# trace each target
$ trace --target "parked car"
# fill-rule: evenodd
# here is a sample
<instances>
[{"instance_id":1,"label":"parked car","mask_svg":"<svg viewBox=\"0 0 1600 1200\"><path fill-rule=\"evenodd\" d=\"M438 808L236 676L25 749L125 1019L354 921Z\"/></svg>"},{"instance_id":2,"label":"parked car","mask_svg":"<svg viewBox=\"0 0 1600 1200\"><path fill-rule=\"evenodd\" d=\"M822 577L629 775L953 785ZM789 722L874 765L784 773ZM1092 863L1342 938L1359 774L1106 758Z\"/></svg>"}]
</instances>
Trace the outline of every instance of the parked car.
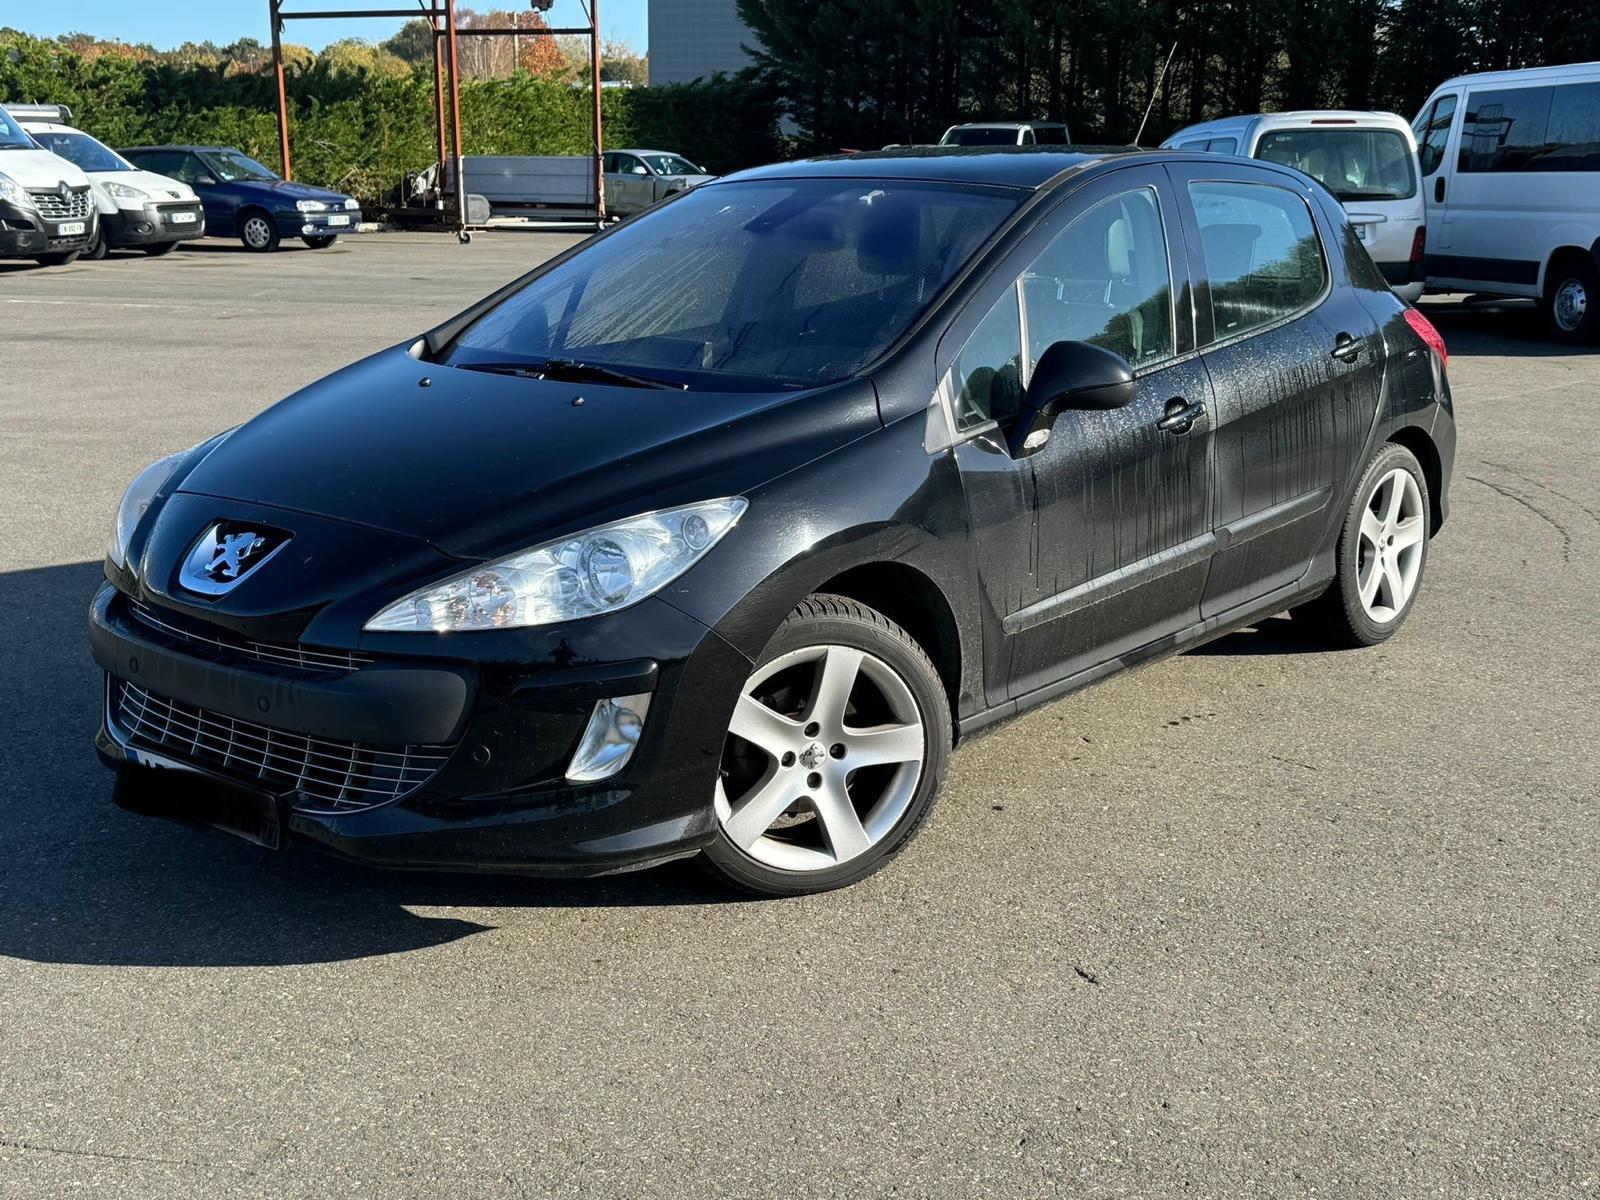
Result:
<instances>
[{"instance_id":1,"label":"parked car","mask_svg":"<svg viewBox=\"0 0 1600 1200\"><path fill-rule=\"evenodd\" d=\"M954 125L945 132L939 144L945 146L1067 145L1072 141L1066 124L1055 122L986 122Z\"/></svg>"},{"instance_id":2,"label":"parked car","mask_svg":"<svg viewBox=\"0 0 1600 1200\"><path fill-rule=\"evenodd\" d=\"M712 174L681 155L664 151L636 149L622 149L606 152L603 157L607 213L620 216L638 212L669 196L715 178Z\"/></svg>"},{"instance_id":3,"label":"parked car","mask_svg":"<svg viewBox=\"0 0 1600 1200\"><path fill-rule=\"evenodd\" d=\"M1166 139L1161 145L1184 150L1243 155L1296 167L1324 185L1342 202L1361 241L1395 291L1412 304L1422 296L1427 213L1419 183L1416 145L1408 121L1393 113L1317 110L1234 116L1183 128Z\"/></svg>"},{"instance_id":4,"label":"parked car","mask_svg":"<svg viewBox=\"0 0 1600 1200\"><path fill-rule=\"evenodd\" d=\"M45 266L71 263L94 239L98 227L88 179L76 165L44 149L4 110L0 108L0 258L30 258Z\"/></svg>"},{"instance_id":5,"label":"parked car","mask_svg":"<svg viewBox=\"0 0 1600 1200\"><path fill-rule=\"evenodd\" d=\"M1431 229L1426 271L1429 289L1536 298L1540 302L1552 333L1562 341L1583 345L1600 341L1600 62L1462 76L1438 86L1415 120Z\"/></svg>"},{"instance_id":6,"label":"parked car","mask_svg":"<svg viewBox=\"0 0 1600 1200\"><path fill-rule=\"evenodd\" d=\"M295 839L382 864L583 874L617 871L698 853L732 883L768 895L815 891L859 881L901 851L927 816L955 743L979 729L1119 670L1284 611L1332 643L1372 646L1394 635L1414 604L1446 505L1456 441L1443 340L1386 286L1333 197L1299 172L1270 163L1179 153L990 153L929 149L770 166L710 182L592 238L439 326L324 379L237 428L147 468L123 497L91 620L92 648L109 681L98 745L127 808L216 824L272 846Z\"/></svg>"},{"instance_id":7,"label":"parked car","mask_svg":"<svg viewBox=\"0 0 1600 1200\"><path fill-rule=\"evenodd\" d=\"M281 179L274 172L234 148L214 146L165 146L127 147L120 152L138 167L180 180L194 189L203 203L207 233L216 236L237 236L250 251L269 252L277 249L283 237L299 237L312 249L328 248L342 235L356 232L361 220L358 201L334 190Z\"/></svg>"},{"instance_id":8,"label":"parked car","mask_svg":"<svg viewBox=\"0 0 1600 1200\"><path fill-rule=\"evenodd\" d=\"M89 180L98 216L98 232L83 253L89 259L102 259L110 248L137 248L154 257L170 252L181 241L202 236L205 229L203 208L196 194L183 182L141 170L86 133L72 127L70 109L61 105L6 105L7 110L42 147L77 165Z\"/></svg>"}]
</instances>

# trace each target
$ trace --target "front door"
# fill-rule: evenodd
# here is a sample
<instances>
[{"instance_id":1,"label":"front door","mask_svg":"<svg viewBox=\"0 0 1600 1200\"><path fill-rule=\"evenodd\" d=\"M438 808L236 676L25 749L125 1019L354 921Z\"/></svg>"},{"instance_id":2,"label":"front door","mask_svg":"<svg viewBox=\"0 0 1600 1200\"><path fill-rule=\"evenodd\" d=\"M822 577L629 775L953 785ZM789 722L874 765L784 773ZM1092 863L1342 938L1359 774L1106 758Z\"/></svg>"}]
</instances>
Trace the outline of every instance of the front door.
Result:
<instances>
[{"instance_id":1,"label":"front door","mask_svg":"<svg viewBox=\"0 0 1600 1200\"><path fill-rule=\"evenodd\" d=\"M1175 167L1187 229L1191 276L1196 280L1197 335L1216 398L1215 532L1217 547L1202 602L1202 614L1210 618L1298 581L1306 572L1344 496L1378 412L1385 350L1377 323L1348 286L1334 286L1333 262L1322 241L1334 231L1325 214L1319 225L1310 189L1285 173L1277 183L1221 163Z\"/></svg>"},{"instance_id":2,"label":"front door","mask_svg":"<svg viewBox=\"0 0 1600 1200\"><path fill-rule=\"evenodd\" d=\"M1160 168L1135 167L1109 175L1066 198L999 270L1004 288L962 342L946 383L958 428L972 432L956 449L972 518L981 584L998 636L988 638L990 676L1017 699L1169 635L1196 621L1210 550L1211 397L1205 369L1193 352L1186 285L1182 237L1166 174ZM1005 454L1001 436L1042 353L1064 339L1091 342L1121 354L1136 371L1136 397L1126 408L1113 411L1063 411L1043 449L1017 462Z\"/></svg>"}]
</instances>

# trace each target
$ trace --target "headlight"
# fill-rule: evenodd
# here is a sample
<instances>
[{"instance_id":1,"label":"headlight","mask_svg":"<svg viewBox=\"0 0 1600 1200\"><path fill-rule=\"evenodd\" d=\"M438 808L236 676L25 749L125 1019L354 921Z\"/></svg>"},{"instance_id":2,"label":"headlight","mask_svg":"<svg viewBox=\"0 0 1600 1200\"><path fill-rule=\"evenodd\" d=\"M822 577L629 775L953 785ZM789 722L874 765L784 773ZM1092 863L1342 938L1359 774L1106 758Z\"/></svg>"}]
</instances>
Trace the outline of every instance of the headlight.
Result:
<instances>
[{"instance_id":1,"label":"headlight","mask_svg":"<svg viewBox=\"0 0 1600 1200\"><path fill-rule=\"evenodd\" d=\"M306 213L315 213L327 211L328 206L325 202L314 200L300 200L296 202L296 207L299 212Z\"/></svg>"},{"instance_id":2,"label":"headlight","mask_svg":"<svg viewBox=\"0 0 1600 1200\"><path fill-rule=\"evenodd\" d=\"M129 542L135 529L163 485L168 481L190 452L184 451L161 459L142 470L128 487L118 507L113 535L107 553L112 563L120 569L126 569L126 559Z\"/></svg>"},{"instance_id":3,"label":"headlight","mask_svg":"<svg viewBox=\"0 0 1600 1200\"><path fill-rule=\"evenodd\" d=\"M591 529L473 569L447 581L413 593L381 610L364 626L367 631L460 631L545 625L622 609L658 591L694 564L732 528L749 504L743 497L731 497L651 513Z\"/></svg>"},{"instance_id":4,"label":"headlight","mask_svg":"<svg viewBox=\"0 0 1600 1200\"><path fill-rule=\"evenodd\" d=\"M356 210L360 208L358 201L353 198L347 198L344 202L343 206L345 210L350 211Z\"/></svg>"},{"instance_id":5,"label":"headlight","mask_svg":"<svg viewBox=\"0 0 1600 1200\"><path fill-rule=\"evenodd\" d=\"M105 184L108 194L115 199L123 199L135 201L141 203L149 199L148 194L139 188L113 181Z\"/></svg>"},{"instance_id":6,"label":"headlight","mask_svg":"<svg viewBox=\"0 0 1600 1200\"><path fill-rule=\"evenodd\" d=\"M8 176L0 173L0 199L22 208L34 209L35 205L31 196L18 184Z\"/></svg>"}]
</instances>

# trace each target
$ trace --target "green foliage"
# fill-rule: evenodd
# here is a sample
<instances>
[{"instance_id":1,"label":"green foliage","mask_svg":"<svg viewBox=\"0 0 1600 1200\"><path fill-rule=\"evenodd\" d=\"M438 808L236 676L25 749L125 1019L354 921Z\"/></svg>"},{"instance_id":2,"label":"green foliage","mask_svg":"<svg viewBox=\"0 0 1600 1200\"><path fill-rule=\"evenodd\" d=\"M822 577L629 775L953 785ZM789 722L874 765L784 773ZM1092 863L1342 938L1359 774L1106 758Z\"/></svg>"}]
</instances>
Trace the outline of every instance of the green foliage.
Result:
<instances>
[{"instance_id":1,"label":"green foliage","mask_svg":"<svg viewBox=\"0 0 1600 1200\"><path fill-rule=\"evenodd\" d=\"M63 43L0 31L0 100L69 103L77 124L111 146L177 142L233 144L269 166L279 167L275 86L270 70L240 70L237 57L213 47L185 48L181 61L117 52L81 53ZM393 40L379 48L360 42L339 43L287 73L295 177L350 191L368 204L382 196L405 176L436 161L431 59L409 66ZM749 77L719 77L708 82L670 87L605 89L602 93L605 144L672 149L724 172L779 157L776 97L769 87ZM506 79L464 81L461 97L465 152L475 154L582 154L591 151L590 91L580 86L518 74ZM237 44L224 50L259 54L259 46Z\"/></svg>"}]
</instances>

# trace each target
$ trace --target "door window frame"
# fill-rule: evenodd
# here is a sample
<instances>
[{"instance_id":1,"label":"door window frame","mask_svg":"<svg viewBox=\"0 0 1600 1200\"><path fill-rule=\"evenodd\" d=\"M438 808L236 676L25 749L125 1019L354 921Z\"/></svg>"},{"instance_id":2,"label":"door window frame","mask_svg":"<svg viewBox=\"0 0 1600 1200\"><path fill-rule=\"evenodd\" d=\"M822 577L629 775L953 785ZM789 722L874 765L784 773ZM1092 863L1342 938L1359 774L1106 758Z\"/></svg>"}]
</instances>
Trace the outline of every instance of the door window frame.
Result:
<instances>
[{"instance_id":1,"label":"door window frame","mask_svg":"<svg viewBox=\"0 0 1600 1200\"><path fill-rule=\"evenodd\" d=\"M961 349L1005 293L1012 292L1019 309L1021 380L1024 390L1031 375L1026 307L1019 287L1025 273L1080 215L1105 201L1134 191L1154 190L1165 239L1171 287L1170 301L1175 353L1134 367L1135 380L1181 361L1198 352L1189 227L1177 202L1178 188L1166 164L1130 164L1090 178L1063 184L1061 194L1050 199L1025 236L991 265L956 312L946 322L934 348L936 388L930 402L925 447L931 454L994 432L1000 424L994 419L958 430L952 372Z\"/></svg>"},{"instance_id":2,"label":"door window frame","mask_svg":"<svg viewBox=\"0 0 1600 1200\"><path fill-rule=\"evenodd\" d=\"M1262 173L1259 169L1235 168L1222 161L1215 163L1179 163L1171 166L1189 257L1188 271L1192 284L1194 331L1197 348L1206 352L1274 331L1315 311L1331 297L1335 280L1335 261L1329 249L1333 232L1326 227L1327 218L1311 189L1285 172ZM1216 337L1208 276L1202 248L1198 218L1189 189L1193 183L1242 184L1278 188L1299 198L1309 212L1323 264L1323 287L1316 296L1299 307L1270 321L1220 339ZM1344 271L1342 260L1337 264Z\"/></svg>"}]
</instances>

